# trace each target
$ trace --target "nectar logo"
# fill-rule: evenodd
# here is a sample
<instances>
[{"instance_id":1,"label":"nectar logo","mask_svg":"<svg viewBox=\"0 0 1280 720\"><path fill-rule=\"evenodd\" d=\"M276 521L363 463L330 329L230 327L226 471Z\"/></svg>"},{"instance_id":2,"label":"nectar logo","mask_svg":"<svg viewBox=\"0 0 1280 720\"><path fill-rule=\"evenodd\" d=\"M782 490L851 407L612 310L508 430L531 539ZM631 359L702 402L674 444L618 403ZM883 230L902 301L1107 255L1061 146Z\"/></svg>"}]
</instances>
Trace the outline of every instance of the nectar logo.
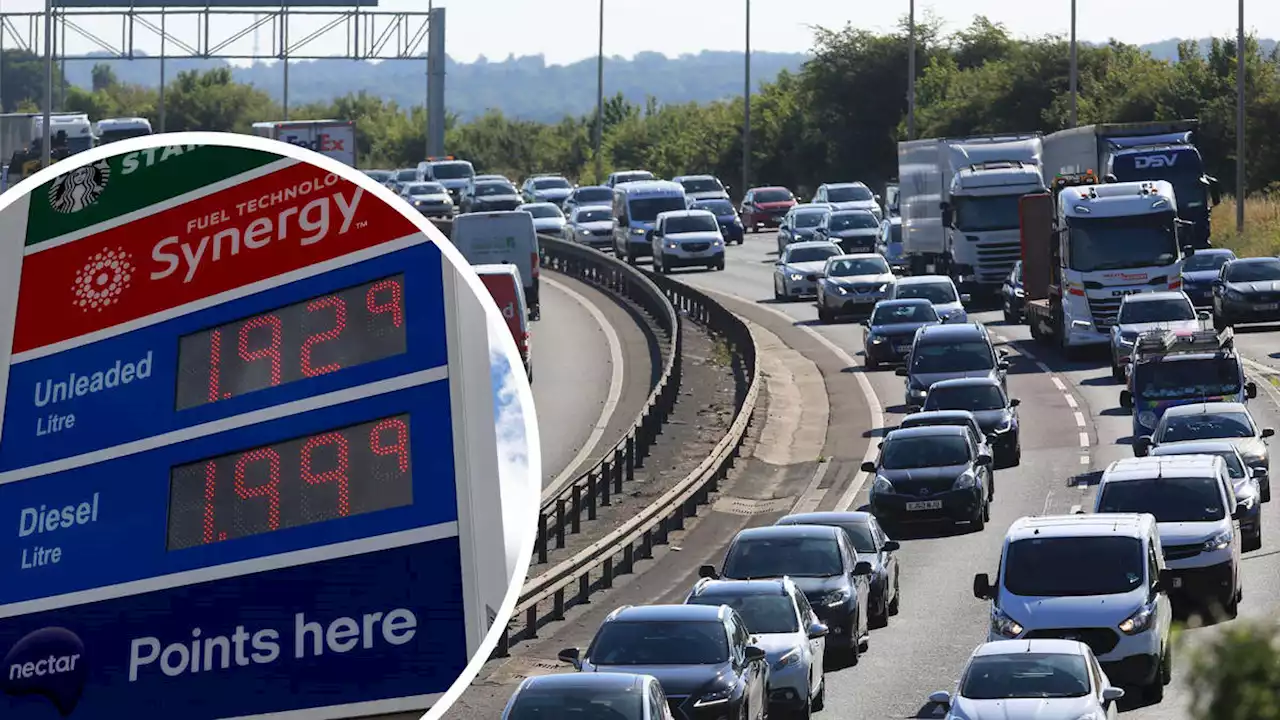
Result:
<instances>
[{"instance_id":1,"label":"nectar logo","mask_svg":"<svg viewBox=\"0 0 1280 720\"><path fill-rule=\"evenodd\" d=\"M76 634L67 629L59 627L46 627L29 634L17 642L3 659L4 675L0 677L0 688L9 696L42 696L51 702L63 717L70 715L79 702L88 673L83 658L85 651L84 644Z\"/></svg>"},{"instance_id":2,"label":"nectar logo","mask_svg":"<svg viewBox=\"0 0 1280 720\"><path fill-rule=\"evenodd\" d=\"M75 298L74 303L84 311L95 310L99 311L119 301L119 297L130 285L135 267L131 261L131 256L120 247L113 250L104 249L91 257L77 274L72 287Z\"/></svg>"}]
</instances>

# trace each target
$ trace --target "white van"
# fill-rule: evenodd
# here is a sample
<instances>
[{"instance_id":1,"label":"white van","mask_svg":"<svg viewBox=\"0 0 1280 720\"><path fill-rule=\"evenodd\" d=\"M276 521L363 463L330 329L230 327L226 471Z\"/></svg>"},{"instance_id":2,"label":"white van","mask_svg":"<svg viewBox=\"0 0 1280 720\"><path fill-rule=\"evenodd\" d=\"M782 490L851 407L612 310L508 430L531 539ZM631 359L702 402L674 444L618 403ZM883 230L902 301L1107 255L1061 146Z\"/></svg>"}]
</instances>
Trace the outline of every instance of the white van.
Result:
<instances>
[{"instance_id":1,"label":"white van","mask_svg":"<svg viewBox=\"0 0 1280 720\"><path fill-rule=\"evenodd\" d=\"M514 340L529 381L532 382L533 372L530 345L531 334L527 323L527 306L518 269L512 264L480 264L473 267L495 302Z\"/></svg>"},{"instance_id":2,"label":"white van","mask_svg":"<svg viewBox=\"0 0 1280 720\"><path fill-rule=\"evenodd\" d=\"M1232 480L1224 460L1216 455L1169 455L1163 456L1125 459L1113 462L1104 472L1097 490L1094 513L1149 513L1156 518L1164 558L1172 572L1170 595L1236 617L1241 596L1241 538L1234 525L1244 509L1238 509Z\"/></svg>"},{"instance_id":3,"label":"white van","mask_svg":"<svg viewBox=\"0 0 1280 720\"><path fill-rule=\"evenodd\" d=\"M974 576L974 596L991 602L989 640L1052 638L1077 640L1090 646L1106 674L1118 686L1140 690L1150 702L1159 702L1172 677L1171 603L1166 592L1173 579L1165 564L1155 517L1149 514L1080 514L1020 518L1010 527L1003 542L1000 564L994 584L985 572Z\"/></svg>"},{"instance_id":4,"label":"white van","mask_svg":"<svg viewBox=\"0 0 1280 720\"><path fill-rule=\"evenodd\" d=\"M524 293L529 306L529 320L540 320L539 293L540 249L532 215L524 211L495 211L463 214L454 219L451 241L472 265L509 263L516 266L524 283Z\"/></svg>"}]
</instances>

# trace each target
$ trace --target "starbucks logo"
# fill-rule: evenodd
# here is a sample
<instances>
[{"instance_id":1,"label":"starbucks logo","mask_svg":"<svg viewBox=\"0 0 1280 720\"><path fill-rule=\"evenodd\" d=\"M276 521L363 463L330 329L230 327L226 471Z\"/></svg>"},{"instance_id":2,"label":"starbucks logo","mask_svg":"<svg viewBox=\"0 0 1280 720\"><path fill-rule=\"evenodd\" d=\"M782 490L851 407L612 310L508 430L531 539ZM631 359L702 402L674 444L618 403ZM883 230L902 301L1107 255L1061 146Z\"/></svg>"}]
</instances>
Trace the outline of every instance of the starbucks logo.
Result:
<instances>
[{"instance_id":1,"label":"starbucks logo","mask_svg":"<svg viewBox=\"0 0 1280 720\"><path fill-rule=\"evenodd\" d=\"M108 184L111 172L106 159L94 164L83 166L59 177L52 182L49 191L49 203L54 211L64 214L75 213L95 203Z\"/></svg>"}]
</instances>

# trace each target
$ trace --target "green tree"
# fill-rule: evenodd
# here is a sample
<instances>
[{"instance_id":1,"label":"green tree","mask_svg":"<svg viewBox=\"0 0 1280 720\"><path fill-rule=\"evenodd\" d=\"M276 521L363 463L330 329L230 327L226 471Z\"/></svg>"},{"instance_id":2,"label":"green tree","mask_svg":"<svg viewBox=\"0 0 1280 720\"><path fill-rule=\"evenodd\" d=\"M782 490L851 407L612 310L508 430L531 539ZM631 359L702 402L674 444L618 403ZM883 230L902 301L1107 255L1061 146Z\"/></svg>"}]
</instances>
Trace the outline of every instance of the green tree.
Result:
<instances>
[{"instance_id":1,"label":"green tree","mask_svg":"<svg viewBox=\"0 0 1280 720\"><path fill-rule=\"evenodd\" d=\"M1191 653L1191 669L1188 674L1192 696L1191 711L1195 720L1280 720L1280 639L1274 622L1265 621L1237 620L1220 630L1204 645L1194 648Z\"/></svg>"}]
</instances>

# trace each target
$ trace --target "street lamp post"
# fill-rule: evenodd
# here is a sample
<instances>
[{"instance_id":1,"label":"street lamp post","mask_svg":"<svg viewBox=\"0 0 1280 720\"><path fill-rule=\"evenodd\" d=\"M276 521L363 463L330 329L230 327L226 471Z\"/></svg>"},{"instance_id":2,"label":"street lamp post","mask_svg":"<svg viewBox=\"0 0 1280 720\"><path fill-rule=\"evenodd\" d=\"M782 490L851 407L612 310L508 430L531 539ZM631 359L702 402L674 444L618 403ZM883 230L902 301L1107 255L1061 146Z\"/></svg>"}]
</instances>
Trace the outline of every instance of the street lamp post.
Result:
<instances>
[{"instance_id":1,"label":"street lamp post","mask_svg":"<svg viewBox=\"0 0 1280 720\"><path fill-rule=\"evenodd\" d=\"M909 0L908 37L908 77L907 100L908 107L907 122L907 140L914 140L916 132L915 113L916 57L915 14L915 0Z\"/></svg>"},{"instance_id":2,"label":"street lamp post","mask_svg":"<svg viewBox=\"0 0 1280 720\"><path fill-rule=\"evenodd\" d=\"M750 186L751 158L751 30L751 5L750 0L745 0L745 17L746 23L745 40L744 81L744 116L743 139L742 172L742 184L741 193L745 194Z\"/></svg>"},{"instance_id":3,"label":"street lamp post","mask_svg":"<svg viewBox=\"0 0 1280 720\"><path fill-rule=\"evenodd\" d=\"M1243 233L1245 221L1246 169L1246 107L1245 16L1245 0L1239 0L1238 15L1237 52L1237 133L1236 204L1236 230L1238 234Z\"/></svg>"},{"instance_id":4,"label":"street lamp post","mask_svg":"<svg viewBox=\"0 0 1280 720\"><path fill-rule=\"evenodd\" d=\"M603 173L602 139L603 133L603 81L604 67L603 44L604 20L604 0L600 0L599 7L598 49L597 60L597 107L596 111L594 148L595 162L595 184L604 184Z\"/></svg>"},{"instance_id":5,"label":"street lamp post","mask_svg":"<svg viewBox=\"0 0 1280 720\"><path fill-rule=\"evenodd\" d=\"M52 0L45 1L44 23L45 83L43 110L42 167L49 167L51 160L51 111L53 100L54 69L53 46Z\"/></svg>"},{"instance_id":6,"label":"street lamp post","mask_svg":"<svg viewBox=\"0 0 1280 720\"><path fill-rule=\"evenodd\" d=\"M1074 128L1078 125L1078 55L1077 32L1077 0L1071 0L1070 13L1070 126Z\"/></svg>"}]
</instances>

